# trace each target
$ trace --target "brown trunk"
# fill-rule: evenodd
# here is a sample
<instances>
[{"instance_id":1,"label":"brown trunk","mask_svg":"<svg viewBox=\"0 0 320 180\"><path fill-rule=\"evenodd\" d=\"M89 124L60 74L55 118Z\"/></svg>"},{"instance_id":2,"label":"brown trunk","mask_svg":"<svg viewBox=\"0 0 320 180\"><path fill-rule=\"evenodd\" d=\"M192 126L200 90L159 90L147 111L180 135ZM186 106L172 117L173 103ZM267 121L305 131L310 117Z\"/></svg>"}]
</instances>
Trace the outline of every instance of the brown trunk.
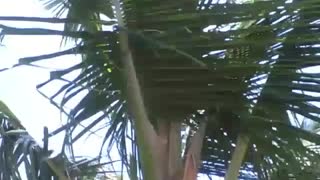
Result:
<instances>
[{"instance_id":1,"label":"brown trunk","mask_svg":"<svg viewBox=\"0 0 320 180\"><path fill-rule=\"evenodd\" d=\"M159 120L158 123L158 139L155 143L154 141L156 147L155 149L157 153L156 161L158 161L158 165L160 166L155 168L159 168L161 175L160 175L161 180L169 179L168 178L168 168L167 170L168 163L169 145L169 137L170 133L169 128L169 124L168 122Z\"/></svg>"},{"instance_id":2,"label":"brown trunk","mask_svg":"<svg viewBox=\"0 0 320 180\"><path fill-rule=\"evenodd\" d=\"M168 180L174 176L176 176L175 175L177 171L181 171L182 164L181 149L181 140L180 133L181 133L180 129L181 123L179 122L168 122L165 120L160 120L158 123L158 139L156 143L157 159L159 163L161 170L162 174L161 175L162 180ZM175 178L174 180L179 180Z\"/></svg>"},{"instance_id":3,"label":"brown trunk","mask_svg":"<svg viewBox=\"0 0 320 180\"><path fill-rule=\"evenodd\" d=\"M237 180L238 178L239 172L248 147L249 143L249 138L247 135L241 134L239 135L238 135L236 147L233 153L230 165L229 165L225 178L225 180Z\"/></svg>"},{"instance_id":4,"label":"brown trunk","mask_svg":"<svg viewBox=\"0 0 320 180\"><path fill-rule=\"evenodd\" d=\"M168 164L168 171L169 177L171 177L178 171L182 169L182 160L181 141L181 123L179 122L171 122L170 125L169 144Z\"/></svg>"},{"instance_id":5,"label":"brown trunk","mask_svg":"<svg viewBox=\"0 0 320 180\"><path fill-rule=\"evenodd\" d=\"M195 180L197 179L198 169L200 165L201 159L201 153L203 141L204 137L205 137L206 121L203 122L202 121L198 130L191 140L191 144L187 152L186 160L185 160L183 176L183 180Z\"/></svg>"}]
</instances>

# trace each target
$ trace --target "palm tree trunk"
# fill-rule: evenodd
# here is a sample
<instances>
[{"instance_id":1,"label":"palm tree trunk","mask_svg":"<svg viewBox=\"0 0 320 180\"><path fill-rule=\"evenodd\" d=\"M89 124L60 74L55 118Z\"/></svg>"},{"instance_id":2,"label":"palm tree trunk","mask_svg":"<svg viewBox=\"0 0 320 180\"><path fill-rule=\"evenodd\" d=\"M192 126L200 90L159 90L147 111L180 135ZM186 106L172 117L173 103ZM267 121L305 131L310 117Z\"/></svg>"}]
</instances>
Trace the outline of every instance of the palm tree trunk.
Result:
<instances>
[{"instance_id":1,"label":"palm tree trunk","mask_svg":"<svg viewBox=\"0 0 320 180\"><path fill-rule=\"evenodd\" d=\"M241 166L241 165L246 154L249 143L249 138L248 136L243 134L239 134L237 141L236 147L232 156L231 162L228 168L227 172L225 176L225 180L237 180Z\"/></svg>"},{"instance_id":2,"label":"palm tree trunk","mask_svg":"<svg viewBox=\"0 0 320 180\"><path fill-rule=\"evenodd\" d=\"M205 136L205 132L207 124L206 120L204 120L204 121L200 123L200 127L199 128L195 134L191 139L191 143L189 149L188 149L185 162L184 167L183 177L182 180L195 180L197 179L198 169L200 165L201 161L201 153L203 142Z\"/></svg>"},{"instance_id":3,"label":"palm tree trunk","mask_svg":"<svg viewBox=\"0 0 320 180\"><path fill-rule=\"evenodd\" d=\"M169 142L168 153L168 167L167 165L168 173L168 177L173 177L176 173L182 169L182 161L181 134L181 122L175 122L177 121L173 122L170 122L169 136L168 138Z\"/></svg>"},{"instance_id":4,"label":"palm tree trunk","mask_svg":"<svg viewBox=\"0 0 320 180\"><path fill-rule=\"evenodd\" d=\"M123 30L126 24L123 22L121 6L119 0L114 0L113 4L115 8L115 13L118 23L120 27L119 37L119 41L122 58L121 59L124 67L123 72L127 87L127 98L129 108L134 118L134 127L137 135L138 147L140 156L141 154L141 159L143 175L145 180L161 180L161 174L162 168L158 168L156 158L157 157L156 150L156 145L158 138L156 133L153 127L148 118L141 93L141 89L138 81L131 51L130 50L128 40L128 36L127 32Z\"/></svg>"}]
</instances>

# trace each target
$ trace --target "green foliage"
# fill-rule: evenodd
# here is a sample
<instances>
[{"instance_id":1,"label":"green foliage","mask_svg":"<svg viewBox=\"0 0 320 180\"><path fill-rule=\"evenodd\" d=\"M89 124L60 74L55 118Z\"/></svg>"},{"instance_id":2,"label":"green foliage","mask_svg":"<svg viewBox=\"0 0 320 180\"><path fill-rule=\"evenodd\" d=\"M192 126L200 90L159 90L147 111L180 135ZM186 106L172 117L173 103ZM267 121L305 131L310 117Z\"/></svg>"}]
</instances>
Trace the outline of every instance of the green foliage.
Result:
<instances>
[{"instance_id":1,"label":"green foliage","mask_svg":"<svg viewBox=\"0 0 320 180\"><path fill-rule=\"evenodd\" d=\"M0 135L1 139L0 144L0 179L14 179L19 180L26 176L29 180L38 179L60 179L57 173L58 171L62 170L62 173L71 178L94 179L99 171L102 167L104 163L98 163L96 158L92 160L84 159L76 161L70 161L65 155L59 155L55 157L50 157L52 151L47 149L48 144L41 146L32 138L21 124L14 114L1 100L0 102ZM51 169L56 167L61 169ZM56 165L52 168L51 164Z\"/></svg>"},{"instance_id":2,"label":"green foliage","mask_svg":"<svg viewBox=\"0 0 320 180\"><path fill-rule=\"evenodd\" d=\"M69 123L51 134L67 130L73 132L83 121L90 122L82 132L73 134L73 143L102 121L108 126L101 152L105 151L104 144L109 152L114 143L118 148L124 164L133 171L133 160L128 155L127 143L131 137L132 153L136 150L134 131L128 129L132 118L126 106L127 94L124 89L126 85L121 75L122 67L120 60L124 54L120 53L117 37L118 31L126 31L129 35L129 41L150 119L172 119L183 122L195 130L201 118L197 110L205 110L204 116L216 115L215 119L210 121L203 147L201 173L212 175L224 176L238 134L244 132L250 136L251 142L241 173L243 179L272 179L291 176L298 178L306 174L318 177L317 173L312 170L312 165L319 161L319 153L313 149L304 145L305 141L319 145L319 136L292 123L293 117L289 117L288 112L318 123L320 109L314 103L319 101L319 73L306 71L305 68L319 66L318 53L319 35L318 30L319 2L314 0L304 0L289 2L282 0L261 1L239 4L233 3L217 4L212 1L182 1L128 0L122 1L126 28L120 27L113 31L103 31L98 14L104 14L112 18L109 1L100 1L90 2L69 0L69 1L50 1L46 6L51 9L57 9L57 15L67 12L67 19L76 19L79 24L66 23L64 32L39 29L14 29L1 26L3 34L26 33L56 33L77 41L75 50L51 55L81 54L83 58L82 62L70 68L52 72L49 80L37 87L40 89L54 80L60 80L66 83L57 93L49 97L50 101L69 116ZM80 92L88 92L70 112L65 108L65 104L76 98ZM82 70L78 76L70 82L63 77L77 70ZM21 60L20 64L32 64L41 59L42 55L38 59L26 58ZM63 101L56 100L59 95L63 95ZM93 116L100 112L99 116Z\"/></svg>"}]
</instances>

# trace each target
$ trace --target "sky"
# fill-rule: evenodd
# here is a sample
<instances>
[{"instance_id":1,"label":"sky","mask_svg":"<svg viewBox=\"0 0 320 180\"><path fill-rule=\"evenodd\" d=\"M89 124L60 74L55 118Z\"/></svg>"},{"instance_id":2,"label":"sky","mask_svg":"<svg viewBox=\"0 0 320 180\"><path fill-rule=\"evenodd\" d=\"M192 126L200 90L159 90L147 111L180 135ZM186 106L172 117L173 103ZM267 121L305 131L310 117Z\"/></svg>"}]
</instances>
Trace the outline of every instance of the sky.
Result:
<instances>
[{"instance_id":1,"label":"sky","mask_svg":"<svg viewBox=\"0 0 320 180\"><path fill-rule=\"evenodd\" d=\"M0 100L6 103L13 112L20 120L32 137L41 145L43 134L43 127L47 126L51 132L62 125L60 111L54 106L36 90L36 85L40 84L49 79L49 70L27 66L23 66L6 71L0 73ZM68 46L60 46L61 40L61 36L6 36L3 41L0 47L0 69L11 66L17 63L20 58L45 54L60 51L68 48ZM14 16L53 17L52 13L44 8L39 0L0 0L0 16ZM73 55L69 55L50 60L41 65L56 69L70 66L80 61L79 57ZM78 155L88 155L97 154L100 146L100 141L91 139L87 141L83 140L76 144ZM63 29L63 25L43 23L17 22L0 21L0 23L8 26L30 28L40 27L54 29ZM49 148L55 150L57 154L61 149L61 141L63 133L50 139ZM45 89L45 94L51 94L57 90L59 82Z\"/></svg>"},{"instance_id":2,"label":"sky","mask_svg":"<svg viewBox=\"0 0 320 180\"><path fill-rule=\"evenodd\" d=\"M23 124L34 138L40 143L43 136L43 127L48 126L50 131L60 126L60 113L58 109L54 107L43 97L36 91L36 85L47 80L49 78L49 74L47 70L24 66L0 73L0 82L1 86L0 93L0 99L5 102L17 117L21 120ZM19 58L47 53L59 50L59 46L60 38L52 36L51 37L21 36L6 36L0 48L0 68L9 67L18 62ZM26 0L22 1L14 0L0 0L0 16L50 16L50 13L42 8L37 0ZM2 24L18 27L36 27L37 23L19 22L0 22ZM76 58L70 59L75 62Z\"/></svg>"},{"instance_id":3,"label":"sky","mask_svg":"<svg viewBox=\"0 0 320 180\"><path fill-rule=\"evenodd\" d=\"M23 66L6 71L0 72L0 100L4 102L13 112L19 119L32 137L42 146L43 130L44 126L49 127L49 132L54 130L62 125L60 111L38 92L36 88L37 85L44 82L49 79L49 70L26 66ZM6 36L0 45L0 69L11 67L18 62L19 58L41 55L56 52L70 48L72 45L61 46L61 36ZM37 17L53 17L52 13L44 8L39 0L0 0L0 16L14 16ZM88 140L86 136L75 143L74 148L78 156L95 157L99 154L102 139L104 134L102 130L99 135L92 135ZM80 57L72 55L68 55L57 58L51 60L47 60L43 63L37 64L55 69L62 69L73 65L80 61ZM36 23L30 22L16 22L0 21L0 23L8 26L26 28L44 28L62 30L63 24ZM49 149L56 151L51 155L54 156L61 151L61 147L64 133L54 136L49 139ZM49 95L57 91L61 84L57 83L45 88L45 94ZM119 157L114 148L111 153L111 160L119 160ZM115 164L116 170L119 170L119 164ZM66 116L62 116L62 120L66 120ZM128 179L125 175L124 179Z\"/></svg>"}]
</instances>

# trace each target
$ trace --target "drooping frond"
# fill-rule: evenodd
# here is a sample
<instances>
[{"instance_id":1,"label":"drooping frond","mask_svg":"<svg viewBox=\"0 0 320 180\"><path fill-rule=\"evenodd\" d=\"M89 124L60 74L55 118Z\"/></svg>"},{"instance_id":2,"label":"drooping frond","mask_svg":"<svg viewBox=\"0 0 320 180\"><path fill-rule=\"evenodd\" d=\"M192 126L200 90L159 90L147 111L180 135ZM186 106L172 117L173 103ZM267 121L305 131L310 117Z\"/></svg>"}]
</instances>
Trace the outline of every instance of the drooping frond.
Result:
<instances>
[{"instance_id":1,"label":"drooping frond","mask_svg":"<svg viewBox=\"0 0 320 180\"><path fill-rule=\"evenodd\" d=\"M0 154L0 179L16 179L18 180L27 178L28 179L57 179L64 180L78 178L88 178L88 179L96 177L97 173L106 174L101 170L107 163L99 163L97 159L89 160L85 158L78 161L72 162L65 156L61 154L55 157L50 157L52 151L48 149L48 137L44 137L44 143L42 147L31 137L16 117L4 103L0 101Z\"/></svg>"}]
</instances>

